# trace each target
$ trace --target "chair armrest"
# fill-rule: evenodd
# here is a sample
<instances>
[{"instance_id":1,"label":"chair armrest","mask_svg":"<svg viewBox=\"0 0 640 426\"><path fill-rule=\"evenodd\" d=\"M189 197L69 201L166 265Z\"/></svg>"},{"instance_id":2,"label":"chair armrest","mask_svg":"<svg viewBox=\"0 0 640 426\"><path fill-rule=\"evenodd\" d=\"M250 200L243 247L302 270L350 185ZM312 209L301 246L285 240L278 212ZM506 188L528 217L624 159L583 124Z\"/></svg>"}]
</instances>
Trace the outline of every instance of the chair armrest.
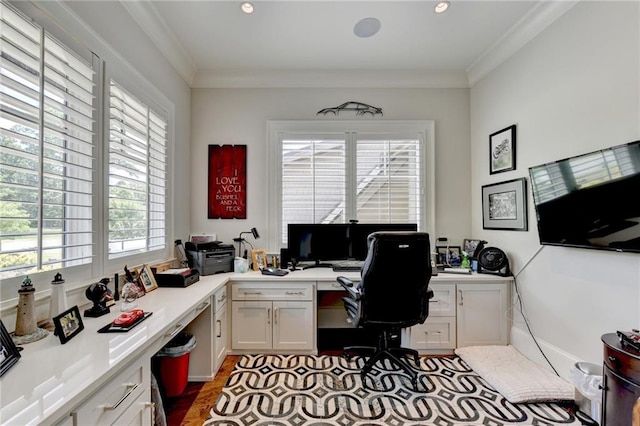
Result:
<instances>
[{"instance_id":1,"label":"chair armrest","mask_svg":"<svg viewBox=\"0 0 640 426\"><path fill-rule=\"evenodd\" d=\"M343 276L338 276L337 279L338 283L343 287L346 289L348 287L353 287L354 283L349 279Z\"/></svg>"},{"instance_id":2,"label":"chair armrest","mask_svg":"<svg viewBox=\"0 0 640 426\"><path fill-rule=\"evenodd\" d=\"M361 296L360 289L355 287L353 282L349 279L340 275L337 279L338 283L348 292L350 297L355 300L360 300Z\"/></svg>"}]
</instances>

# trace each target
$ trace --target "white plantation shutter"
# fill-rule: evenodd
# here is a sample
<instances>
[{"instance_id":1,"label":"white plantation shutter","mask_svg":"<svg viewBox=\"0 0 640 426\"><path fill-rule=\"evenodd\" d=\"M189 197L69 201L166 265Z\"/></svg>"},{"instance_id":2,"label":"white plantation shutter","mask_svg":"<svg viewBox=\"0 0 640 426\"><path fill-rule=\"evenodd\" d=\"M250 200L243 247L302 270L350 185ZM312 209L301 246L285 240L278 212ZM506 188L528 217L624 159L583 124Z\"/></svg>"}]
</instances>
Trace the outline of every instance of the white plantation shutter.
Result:
<instances>
[{"instance_id":1,"label":"white plantation shutter","mask_svg":"<svg viewBox=\"0 0 640 426\"><path fill-rule=\"evenodd\" d=\"M372 136L360 136L356 143L357 147L356 156L357 182L356 197L357 209L356 216L359 221L365 223L418 223L420 215L420 140L389 139Z\"/></svg>"},{"instance_id":2,"label":"white plantation shutter","mask_svg":"<svg viewBox=\"0 0 640 426\"><path fill-rule=\"evenodd\" d=\"M286 229L288 223L341 223L345 222L346 143L345 139L325 138L285 137L282 141L282 212L283 239L287 241Z\"/></svg>"},{"instance_id":3,"label":"white plantation shutter","mask_svg":"<svg viewBox=\"0 0 640 426\"><path fill-rule=\"evenodd\" d=\"M424 140L419 134L401 133L393 137L389 134L346 131L339 136L315 133L311 127L309 132L279 133L281 207L280 244L287 244L287 225L291 223L344 223L354 219L362 223L415 223L421 226L424 209Z\"/></svg>"},{"instance_id":4,"label":"white plantation shutter","mask_svg":"<svg viewBox=\"0 0 640 426\"><path fill-rule=\"evenodd\" d=\"M42 270L66 267L90 263L93 256L93 237L92 233L94 137L95 110L93 106L96 76L92 64L81 57L6 4L1 3L1 39L0 80L1 107L0 126L0 202L0 276L6 277ZM95 59L91 52L85 51L83 56Z\"/></svg>"},{"instance_id":5,"label":"white plantation shutter","mask_svg":"<svg viewBox=\"0 0 640 426\"><path fill-rule=\"evenodd\" d=\"M165 248L166 242L165 227L167 120L151 110L147 105L130 94L112 79L110 83L109 166L109 258L161 249Z\"/></svg>"}]
</instances>

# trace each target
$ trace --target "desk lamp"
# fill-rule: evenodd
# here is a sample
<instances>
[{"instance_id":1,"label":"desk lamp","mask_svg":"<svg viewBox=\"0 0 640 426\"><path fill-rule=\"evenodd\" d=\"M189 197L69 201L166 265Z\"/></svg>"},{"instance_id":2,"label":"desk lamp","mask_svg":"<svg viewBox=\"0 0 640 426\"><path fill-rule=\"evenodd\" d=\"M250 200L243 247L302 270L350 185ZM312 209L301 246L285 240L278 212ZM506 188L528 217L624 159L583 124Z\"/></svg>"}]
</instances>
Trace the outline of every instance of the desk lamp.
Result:
<instances>
[{"instance_id":1,"label":"desk lamp","mask_svg":"<svg viewBox=\"0 0 640 426\"><path fill-rule=\"evenodd\" d=\"M253 246L247 241L243 238L243 234L252 234L255 240L260 238L260 235L255 227L254 227L249 231L241 232L238 238L234 238L234 242L238 242L238 257L241 257L242 249L242 242L247 242L253 249ZM244 256L246 259L246 252Z\"/></svg>"}]
</instances>

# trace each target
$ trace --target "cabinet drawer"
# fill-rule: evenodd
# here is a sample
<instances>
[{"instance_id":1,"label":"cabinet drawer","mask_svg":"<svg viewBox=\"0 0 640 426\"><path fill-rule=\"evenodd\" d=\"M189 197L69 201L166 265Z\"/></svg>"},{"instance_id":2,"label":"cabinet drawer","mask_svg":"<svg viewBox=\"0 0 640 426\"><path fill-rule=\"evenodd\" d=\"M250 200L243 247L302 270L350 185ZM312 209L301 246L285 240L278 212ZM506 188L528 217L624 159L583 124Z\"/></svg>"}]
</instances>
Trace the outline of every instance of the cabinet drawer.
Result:
<instances>
[{"instance_id":1,"label":"cabinet drawer","mask_svg":"<svg viewBox=\"0 0 640 426\"><path fill-rule=\"evenodd\" d=\"M79 406L71 413L74 425L105 424L111 424L126 411L129 406L141 395L149 392L150 382L150 369L149 360L142 357L118 374L95 392L93 396Z\"/></svg>"},{"instance_id":2,"label":"cabinet drawer","mask_svg":"<svg viewBox=\"0 0 640 426\"><path fill-rule=\"evenodd\" d=\"M433 290L434 294L433 298L429 302L429 317L438 317L436 316L448 317L456 315L455 294L455 285L447 284L430 284L430 288Z\"/></svg>"},{"instance_id":3,"label":"cabinet drawer","mask_svg":"<svg viewBox=\"0 0 640 426\"><path fill-rule=\"evenodd\" d=\"M640 385L640 359L632 356L609 346L605 345L604 361L606 366L610 368L612 372L624 377Z\"/></svg>"},{"instance_id":4,"label":"cabinet drawer","mask_svg":"<svg viewBox=\"0 0 640 426\"><path fill-rule=\"evenodd\" d=\"M456 346L456 317L430 317L422 324L411 327L411 347L417 350L426 349L454 349Z\"/></svg>"},{"instance_id":5,"label":"cabinet drawer","mask_svg":"<svg viewBox=\"0 0 640 426\"><path fill-rule=\"evenodd\" d=\"M301 282L288 282L280 284L236 283L232 284L232 300L306 300L310 301L313 300L313 284Z\"/></svg>"},{"instance_id":6,"label":"cabinet drawer","mask_svg":"<svg viewBox=\"0 0 640 426\"><path fill-rule=\"evenodd\" d=\"M164 334L160 340L159 346L163 347L174 337L197 317L201 313L211 304L211 300L209 296L199 302L196 306L187 312L181 317L173 323L171 327L167 329Z\"/></svg>"},{"instance_id":7,"label":"cabinet drawer","mask_svg":"<svg viewBox=\"0 0 640 426\"><path fill-rule=\"evenodd\" d=\"M220 308L226 304L227 294L227 288L228 287L224 286L214 293L213 300L213 312L217 312Z\"/></svg>"}]
</instances>

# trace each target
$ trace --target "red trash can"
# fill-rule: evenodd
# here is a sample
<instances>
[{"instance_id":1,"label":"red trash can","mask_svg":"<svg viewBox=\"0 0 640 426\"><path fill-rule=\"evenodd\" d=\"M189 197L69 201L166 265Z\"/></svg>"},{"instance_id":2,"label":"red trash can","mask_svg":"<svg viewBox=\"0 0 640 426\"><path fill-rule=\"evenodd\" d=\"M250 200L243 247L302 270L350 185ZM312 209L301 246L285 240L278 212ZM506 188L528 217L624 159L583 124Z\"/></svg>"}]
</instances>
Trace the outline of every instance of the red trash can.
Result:
<instances>
[{"instance_id":1,"label":"red trash can","mask_svg":"<svg viewBox=\"0 0 640 426\"><path fill-rule=\"evenodd\" d=\"M166 397L175 397L181 395L185 389L188 381L189 359L190 352L195 346L195 336L184 333L177 336L173 339L162 349L158 352L157 356L160 357L160 377L162 386Z\"/></svg>"}]
</instances>

